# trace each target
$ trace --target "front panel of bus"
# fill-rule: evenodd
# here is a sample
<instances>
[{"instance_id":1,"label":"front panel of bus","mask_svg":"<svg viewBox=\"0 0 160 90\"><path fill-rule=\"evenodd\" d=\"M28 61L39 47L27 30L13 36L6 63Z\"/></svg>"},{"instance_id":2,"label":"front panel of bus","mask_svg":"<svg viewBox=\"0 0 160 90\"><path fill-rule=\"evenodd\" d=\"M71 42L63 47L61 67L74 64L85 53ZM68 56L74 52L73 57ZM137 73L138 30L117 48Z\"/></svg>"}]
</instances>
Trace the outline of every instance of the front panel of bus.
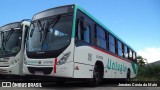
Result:
<instances>
[{"instance_id":1,"label":"front panel of bus","mask_svg":"<svg viewBox=\"0 0 160 90\"><path fill-rule=\"evenodd\" d=\"M48 76L67 77L72 77L73 75L73 65L74 65L73 61L74 41L71 36L72 36L73 17L74 11L74 6L65 6L63 7L55 8L44 11L37 14L32 18L32 20L29 32L28 33L26 44L26 46L25 55L23 68L24 74L29 75L39 75Z\"/></svg>"},{"instance_id":2,"label":"front panel of bus","mask_svg":"<svg viewBox=\"0 0 160 90\"><path fill-rule=\"evenodd\" d=\"M20 60L22 60L22 52L21 54L22 50L21 46L22 38L22 32L23 32L21 27L21 23L19 22L15 22L17 23L12 23L1 27L1 31L0 32L1 32L0 43L0 74L14 74L18 75L20 74L19 69Z\"/></svg>"}]
</instances>

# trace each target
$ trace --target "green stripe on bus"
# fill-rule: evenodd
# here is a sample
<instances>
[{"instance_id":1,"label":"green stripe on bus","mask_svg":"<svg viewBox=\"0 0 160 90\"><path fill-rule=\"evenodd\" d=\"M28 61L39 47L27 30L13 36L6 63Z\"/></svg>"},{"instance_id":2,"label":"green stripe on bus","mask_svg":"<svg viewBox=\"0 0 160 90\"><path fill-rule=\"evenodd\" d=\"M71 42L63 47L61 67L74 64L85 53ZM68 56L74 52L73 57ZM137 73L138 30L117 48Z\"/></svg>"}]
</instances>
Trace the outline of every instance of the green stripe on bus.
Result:
<instances>
[{"instance_id":1,"label":"green stripe on bus","mask_svg":"<svg viewBox=\"0 0 160 90\"><path fill-rule=\"evenodd\" d=\"M74 10L73 22L72 29L72 38L76 37L75 36L75 32L76 20L76 15L77 9L77 5L75 5Z\"/></svg>"},{"instance_id":2,"label":"green stripe on bus","mask_svg":"<svg viewBox=\"0 0 160 90\"><path fill-rule=\"evenodd\" d=\"M133 61L131 64L134 74L138 73L137 72L137 63L136 65Z\"/></svg>"}]
</instances>

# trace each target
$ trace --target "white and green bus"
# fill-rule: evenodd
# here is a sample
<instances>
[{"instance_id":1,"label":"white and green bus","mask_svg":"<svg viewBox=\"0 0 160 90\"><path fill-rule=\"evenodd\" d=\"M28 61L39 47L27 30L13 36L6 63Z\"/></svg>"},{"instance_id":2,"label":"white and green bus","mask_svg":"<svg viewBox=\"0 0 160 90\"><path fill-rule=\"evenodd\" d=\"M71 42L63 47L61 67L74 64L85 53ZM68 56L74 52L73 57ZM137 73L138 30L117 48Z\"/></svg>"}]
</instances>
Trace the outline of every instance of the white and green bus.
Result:
<instances>
[{"instance_id":1,"label":"white and green bus","mask_svg":"<svg viewBox=\"0 0 160 90\"><path fill-rule=\"evenodd\" d=\"M23 64L24 48L26 33L26 29L29 28L30 22L31 21L25 20L21 20L23 21L11 23L3 26L1 27L0 28L0 74L1 76L12 75L22 75L23 73L23 68L22 70L23 66L22 66Z\"/></svg>"},{"instance_id":2,"label":"white and green bus","mask_svg":"<svg viewBox=\"0 0 160 90\"><path fill-rule=\"evenodd\" d=\"M68 6L63 6L49 9L41 12L34 15L32 19L30 29L28 33L26 42L26 46L23 69L25 74L30 75L53 76L53 78L59 77L61 78L84 79L88 79L91 85L97 85L105 78L110 78L114 79L123 78L132 78L136 77L137 72L136 53L133 49L112 32L105 26L92 16L86 11L80 7L76 5L66 5Z\"/></svg>"}]
</instances>

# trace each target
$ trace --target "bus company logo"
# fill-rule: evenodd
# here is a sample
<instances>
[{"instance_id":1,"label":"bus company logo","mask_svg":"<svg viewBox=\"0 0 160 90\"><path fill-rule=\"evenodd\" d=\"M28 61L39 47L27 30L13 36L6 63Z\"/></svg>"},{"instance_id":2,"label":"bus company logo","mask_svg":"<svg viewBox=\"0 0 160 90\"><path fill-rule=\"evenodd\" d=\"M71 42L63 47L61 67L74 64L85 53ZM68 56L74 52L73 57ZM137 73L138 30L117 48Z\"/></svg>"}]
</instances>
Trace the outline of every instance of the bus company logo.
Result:
<instances>
[{"instance_id":1,"label":"bus company logo","mask_svg":"<svg viewBox=\"0 0 160 90\"><path fill-rule=\"evenodd\" d=\"M46 52L37 52L37 54L44 54Z\"/></svg>"},{"instance_id":2,"label":"bus company logo","mask_svg":"<svg viewBox=\"0 0 160 90\"><path fill-rule=\"evenodd\" d=\"M2 82L2 87L11 87L11 82Z\"/></svg>"},{"instance_id":3,"label":"bus company logo","mask_svg":"<svg viewBox=\"0 0 160 90\"><path fill-rule=\"evenodd\" d=\"M41 65L41 61L33 60L28 60L28 64L39 64L40 63Z\"/></svg>"},{"instance_id":4,"label":"bus company logo","mask_svg":"<svg viewBox=\"0 0 160 90\"><path fill-rule=\"evenodd\" d=\"M45 64L53 64L53 61L46 61L42 62Z\"/></svg>"},{"instance_id":5,"label":"bus company logo","mask_svg":"<svg viewBox=\"0 0 160 90\"><path fill-rule=\"evenodd\" d=\"M127 67L123 64L125 63L121 64L117 62L115 62L110 59L109 58L106 66L108 69L117 70L121 72L123 71L126 72L127 71Z\"/></svg>"}]
</instances>

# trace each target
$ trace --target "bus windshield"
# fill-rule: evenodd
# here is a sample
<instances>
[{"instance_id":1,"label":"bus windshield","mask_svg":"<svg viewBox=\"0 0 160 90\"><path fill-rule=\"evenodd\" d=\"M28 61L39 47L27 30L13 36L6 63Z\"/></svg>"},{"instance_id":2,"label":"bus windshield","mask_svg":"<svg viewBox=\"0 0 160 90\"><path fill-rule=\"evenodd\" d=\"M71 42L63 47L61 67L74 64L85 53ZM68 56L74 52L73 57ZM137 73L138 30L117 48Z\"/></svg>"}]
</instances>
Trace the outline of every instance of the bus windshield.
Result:
<instances>
[{"instance_id":1,"label":"bus windshield","mask_svg":"<svg viewBox=\"0 0 160 90\"><path fill-rule=\"evenodd\" d=\"M22 31L20 28L14 28L16 29L11 29L6 31L2 31L4 32L0 34L2 35L0 39L2 40L0 41L2 44L0 46L1 46L1 50L0 55L1 57L5 55L16 54L18 53L21 47L21 43Z\"/></svg>"},{"instance_id":2,"label":"bus windshield","mask_svg":"<svg viewBox=\"0 0 160 90\"><path fill-rule=\"evenodd\" d=\"M69 45L71 38L72 21L72 15L62 16L61 17L60 15L53 18L49 18L39 19L31 22L31 26L29 32L27 40L27 51L30 52L40 52L53 51L61 49L68 45Z\"/></svg>"}]
</instances>

